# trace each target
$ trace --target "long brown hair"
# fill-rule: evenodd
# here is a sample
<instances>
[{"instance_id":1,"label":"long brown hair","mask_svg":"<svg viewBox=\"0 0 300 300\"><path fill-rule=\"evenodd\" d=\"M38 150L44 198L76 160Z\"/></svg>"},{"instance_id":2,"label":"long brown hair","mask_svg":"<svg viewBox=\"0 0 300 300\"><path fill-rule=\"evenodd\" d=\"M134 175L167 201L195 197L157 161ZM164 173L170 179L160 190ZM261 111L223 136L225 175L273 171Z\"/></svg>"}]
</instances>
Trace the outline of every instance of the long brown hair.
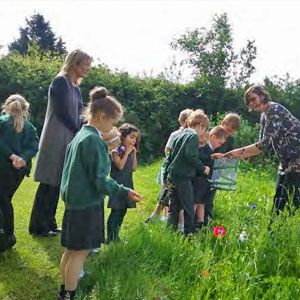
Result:
<instances>
[{"instance_id":1,"label":"long brown hair","mask_svg":"<svg viewBox=\"0 0 300 300\"><path fill-rule=\"evenodd\" d=\"M14 122L14 128L17 133L19 133L23 130L25 121L27 120L29 113L29 108L30 104L28 103L24 97L19 94L12 94L7 98L5 102L2 106L2 112L3 112L9 115L13 118Z\"/></svg>"}]
</instances>

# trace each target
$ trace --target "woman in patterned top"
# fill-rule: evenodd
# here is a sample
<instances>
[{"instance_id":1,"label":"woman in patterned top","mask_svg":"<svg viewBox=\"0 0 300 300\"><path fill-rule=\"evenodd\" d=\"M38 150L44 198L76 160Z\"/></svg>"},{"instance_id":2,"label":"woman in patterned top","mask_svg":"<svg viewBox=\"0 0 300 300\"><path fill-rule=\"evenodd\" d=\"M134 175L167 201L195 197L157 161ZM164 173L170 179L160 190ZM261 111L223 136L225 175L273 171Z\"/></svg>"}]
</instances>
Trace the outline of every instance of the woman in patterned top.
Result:
<instances>
[{"instance_id":1,"label":"woman in patterned top","mask_svg":"<svg viewBox=\"0 0 300 300\"><path fill-rule=\"evenodd\" d=\"M233 150L225 154L226 157L239 158L244 159L258 154L262 152L268 152L273 149L280 162L278 170L278 180L276 188L276 192L274 198L274 204L273 208L277 215L283 209L291 197L295 208L299 208L300 202L300 121L291 114L285 107L278 103L273 102L268 92L262 87L258 85L253 85L245 93L245 101L250 110L261 112L261 128L259 141L251 145Z\"/></svg>"}]
</instances>

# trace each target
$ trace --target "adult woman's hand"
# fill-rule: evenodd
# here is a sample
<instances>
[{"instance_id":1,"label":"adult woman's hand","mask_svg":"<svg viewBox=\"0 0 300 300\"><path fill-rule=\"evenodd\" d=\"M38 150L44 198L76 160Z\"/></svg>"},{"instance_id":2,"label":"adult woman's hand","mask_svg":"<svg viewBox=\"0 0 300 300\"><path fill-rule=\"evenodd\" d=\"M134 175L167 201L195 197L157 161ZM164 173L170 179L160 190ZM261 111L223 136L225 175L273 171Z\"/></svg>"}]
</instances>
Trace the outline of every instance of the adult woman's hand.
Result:
<instances>
[{"instance_id":1,"label":"adult woman's hand","mask_svg":"<svg viewBox=\"0 0 300 300\"><path fill-rule=\"evenodd\" d=\"M225 153L224 157L229 158L241 158L245 152L245 148L237 148L239 149L235 149L226 153Z\"/></svg>"},{"instance_id":2,"label":"adult woman's hand","mask_svg":"<svg viewBox=\"0 0 300 300\"><path fill-rule=\"evenodd\" d=\"M226 155L223 153L213 153L211 156L212 159L219 159L224 157Z\"/></svg>"}]
</instances>

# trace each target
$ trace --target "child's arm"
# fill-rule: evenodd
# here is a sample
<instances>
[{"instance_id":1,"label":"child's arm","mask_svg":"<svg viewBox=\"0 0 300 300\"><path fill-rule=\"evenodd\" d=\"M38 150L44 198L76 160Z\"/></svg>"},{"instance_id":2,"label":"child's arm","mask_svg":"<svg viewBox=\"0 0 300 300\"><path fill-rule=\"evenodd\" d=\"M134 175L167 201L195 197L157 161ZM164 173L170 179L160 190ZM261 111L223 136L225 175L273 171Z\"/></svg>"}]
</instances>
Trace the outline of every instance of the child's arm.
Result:
<instances>
[{"instance_id":1,"label":"child's arm","mask_svg":"<svg viewBox=\"0 0 300 300\"><path fill-rule=\"evenodd\" d=\"M6 158L8 158L12 155L15 153L8 147L8 146L1 137L0 139L0 155ZM4 122L0 121L0 137L5 135L4 134L5 130L6 130Z\"/></svg>"},{"instance_id":2,"label":"child's arm","mask_svg":"<svg viewBox=\"0 0 300 300\"><path fill-rule=\"evenodd\" d=\"M203 164L203 163L199 157L199 140L197 136L195 135L193 135L187 142L188 144L185 148L185 158L188 163L195 166L197 174L205 174L209 173L209 168Z\"/></svg>"},{"instance_id":3,"label":"child's arm","mask_svg":"<svg viewBox=\"0 0 300 300\"><path fill-rule=\"evenodd\" d=\"M84 143L81 144L82 150L82 159L84 160L88 178L93 184L99 194L102 194L114 197L120 196L123 197L129 196L130 189L121 185L119 185L116 181L109 177L108 172L108 168L109 162L108 155L107 151L102 143L99 143L98 137L92 137Z\"/></svg>"},{"instance_id":4,"label":"child's arm","mask_svg":"<svg viewBox=\"0 0 300 300\"><path fill-rule=\"evenodd\" d=\"M137 157L137 152L135 146L132 152L133 156L133 171L136 171L138 166Z\"/></svg>"},{"instance_id":5,"label":"child's arm","mask_svg":"<svg viewBox=\"0 0 300 300\"><path fill-rule=\"evenodd\" d=\"M171 155L171 151L167 156L163 163L162 168L163 168L162 175L163 184L165 185L167 181L168 173L168 168L172 160Z\"/></svg>"},{"instance_id":6,"label":"child's arm","mask_svg":"<svg viewBox=\"0 0 300 300\"><path fill-rule=\"evenodd\" d=\"M172 148L172 144L174 139L174 135L175 134L171 133L165 146L164 153L165 151L165 156L169 155L170 152Z\"/></svg>"},{"instance_id":7,"label":"child's arm","mask_svg":"<svg viewBox=\"0 0 300 300\"><path fill-rule=\"evenodd\" d=\"M124 167L127 161L129 155L133 150L133 148L131 148L135 146L131 146L127 147L123 156L122 158L117 151L113 151L111 155L112 159L112 160L119 171L123 170Z\"/></svg>"},{"instance_id":8,"label":"child's arm","mask_svg":"<svg viewBox=\"0 0 300 300\"><path fill-rule=\"evenodd\" d=\"M21 153L20 152L20 157L24 159L27 162L31 160L36 154L38 150L38 141L39 143L38 137L36 133L36 129L31 124L27 124L29 125L27 129L26 127L28 137L26 140Z\"/></svg>"}]
</instances>

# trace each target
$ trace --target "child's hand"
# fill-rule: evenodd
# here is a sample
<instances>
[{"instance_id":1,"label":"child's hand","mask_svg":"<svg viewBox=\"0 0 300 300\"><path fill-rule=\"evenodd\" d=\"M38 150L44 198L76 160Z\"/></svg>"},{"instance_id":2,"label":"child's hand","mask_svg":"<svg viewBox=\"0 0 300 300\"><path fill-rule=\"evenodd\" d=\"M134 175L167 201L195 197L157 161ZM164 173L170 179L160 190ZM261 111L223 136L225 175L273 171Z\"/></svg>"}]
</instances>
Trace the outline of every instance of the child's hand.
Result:
<instances>
[{"instance_id":1,"label":"child's hand","mask_svg":"<svg viewBox=\"0 0 300 300\"><path fill-rule=\"evenodd\" d=\"M205 166L204 174L207 175L209 175L210 171L210 168L207 166Z\"/></svg>"},{"instance_id":2,"label":"child's hand","mask_svg":"<svg viewBox=\"0 0 300 300\"><path fill-rule=\"evenodd\" d=\"M25 166L26 166L26 161L24 160L20 157L19 158L13 161L13 166L17 169L19 169Z\"/></svg>"},{"instance_id":3,"label":"child's hand","mask_svg":"<svg viewBox=\"0 0 300 300\"><path fill-rule=\"evenodd\" d=\"M135 151L136 149L133 145L129 145L126 149L127 154L131 154L130 153Z\"/></svg>"},{"instance_id":4,"label":"child's hand","mask_svg":"<svg viewBox=\"0 0 300 300\"><path fill-rule=\"evenodd\" d=\"M128 193L128 195L129 199L133 201L134 202L140 202L141 198L141 196L137 193L134 191L130 189Z\"/></svg>"},{"instance_id":5,"label":"child's hand","mask_svg":"<svg viewBox=\"0 0 300 300\"><path fill-rule=\"evenodd\" d=\"M211 155L211 158L214 159L219 159L224 157L226 155L223 153L215 153Z\"/></svg>"},{"instance_id":6,"label":"child's hand","mask_svg":"<svg viewBox=\"0 0 300 300\"><path fill-rule=\"evenodd\" d=\"M19 158L19 156L15 154L11 154L9 157L9 158L12 162L12 163Z\"/></svg>"},{"instance_id":7,"label":"child's hand","mask_svg":"<svg viewBox=\"0 0 300 300\"><path fill-rule=\"evenodd\" d=\"M12 162L12 164L14 168L19 169L25 166L26 166L26 161L24 159L17 155L13 154L9 157Z\"/></svg>"}]
</instances>

